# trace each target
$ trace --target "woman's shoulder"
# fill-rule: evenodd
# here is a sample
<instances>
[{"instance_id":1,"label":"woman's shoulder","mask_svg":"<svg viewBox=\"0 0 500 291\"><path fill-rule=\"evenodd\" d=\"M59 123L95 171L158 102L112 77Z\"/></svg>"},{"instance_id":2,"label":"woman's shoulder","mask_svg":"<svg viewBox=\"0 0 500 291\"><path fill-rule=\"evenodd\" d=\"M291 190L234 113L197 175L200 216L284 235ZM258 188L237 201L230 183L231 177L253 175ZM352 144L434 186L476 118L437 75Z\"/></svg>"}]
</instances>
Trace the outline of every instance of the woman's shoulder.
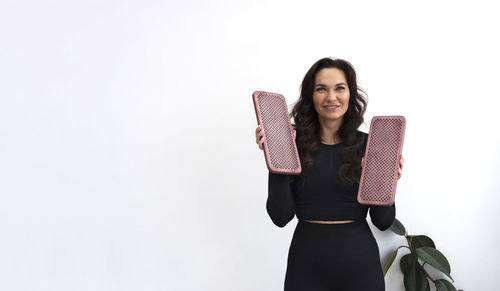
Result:
<instances>
[{"instance_id":1,"label":"woman's shoulder","mask_svg":"<svg viewBox=\"0 0 500 291\"><path fill-rule=\"evenodd\" d=\"M360 130L356 130L357 133L360 134L368 136L368 133L366 133Z\"/></svg>"},{"instance_id":2,"label":"woman's shoulder","mask_svg":"<svg viewBox=\"0 0 500 291\"><path fill-rule=\"evenodd\" d=\"M360 135L362 135L365 141L368 139L368 133L363 132L359 130L357 130L357 134Z\"/></svg>"},{"instance_id":3,"label":"woman's shoulder","mask_svg":"<svg viewBox=\"0 0 500 291\"><path fill-rule=\"evenodd\" d=\"M366 149L366 148L368 140L368 133L363 132L358 130L358 134L361 134L363 136L362 149L363 153Z\"/></svg>"}]
</instances>

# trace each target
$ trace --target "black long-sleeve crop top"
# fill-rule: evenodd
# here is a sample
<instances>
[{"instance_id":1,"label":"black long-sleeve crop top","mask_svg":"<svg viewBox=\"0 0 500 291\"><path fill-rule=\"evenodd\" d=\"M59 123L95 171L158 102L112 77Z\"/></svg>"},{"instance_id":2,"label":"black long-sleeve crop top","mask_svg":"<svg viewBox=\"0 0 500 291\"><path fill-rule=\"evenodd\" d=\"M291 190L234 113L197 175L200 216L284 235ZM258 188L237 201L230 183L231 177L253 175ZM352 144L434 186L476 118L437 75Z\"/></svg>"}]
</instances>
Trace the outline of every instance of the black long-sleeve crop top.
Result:
<instances>
[{"instance_id":1,"label":"black long-sleeve crop top","mask_svg":"<svg viewBox=\"0 0 500 291\"><path fill-rule=\"evenodd\" d=\"M313 166L305 169L307 176L304 184L299 176L291 183L289 175L269 173L268 188L268 197L266 205L267 211L273 223L280 227L284 227L296 215L299 220L358 220L366 218L369 209L372 223L380 230L387 230L392 224L395 217L395 204L388 206L370 206L360 204L357 200L359 184L346 184L341 181L338 174L342 161L339 153L344 144L342 142L334 145L321 144L319 148L309 152L310 156L314 161ZM364 133L362 152L365 152L368 134Z\"/></svg>"}]
</instances>

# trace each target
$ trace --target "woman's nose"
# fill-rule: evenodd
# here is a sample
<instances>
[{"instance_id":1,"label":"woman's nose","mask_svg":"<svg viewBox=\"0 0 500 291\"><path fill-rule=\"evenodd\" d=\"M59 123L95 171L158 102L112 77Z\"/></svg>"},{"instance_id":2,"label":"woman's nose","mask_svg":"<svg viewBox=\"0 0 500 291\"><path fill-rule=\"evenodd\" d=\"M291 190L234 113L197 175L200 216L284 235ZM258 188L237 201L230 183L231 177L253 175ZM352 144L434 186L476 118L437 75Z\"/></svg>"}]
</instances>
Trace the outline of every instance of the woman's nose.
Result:
<instances>
[{"instance_id":1,"label":"woman's nose","mask_svg":"<svg viewBox=\"0 0 500 291\"><path fill-rule=\"evenodd\" d=\"M336 97L335 93L332 89L331 91L329 91L327 95L327 99L335 99Z\"/></svg>"}]
</instances>

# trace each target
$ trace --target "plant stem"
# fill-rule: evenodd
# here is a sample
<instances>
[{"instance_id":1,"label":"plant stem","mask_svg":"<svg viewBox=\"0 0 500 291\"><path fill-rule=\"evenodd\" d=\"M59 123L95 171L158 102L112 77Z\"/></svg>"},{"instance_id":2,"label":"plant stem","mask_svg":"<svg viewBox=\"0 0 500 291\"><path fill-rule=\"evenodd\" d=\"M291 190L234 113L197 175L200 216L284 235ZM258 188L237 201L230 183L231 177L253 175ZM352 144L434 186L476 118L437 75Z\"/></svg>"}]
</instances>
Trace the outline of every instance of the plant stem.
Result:
<instances>
[{"instance_id":1,"label":"plant stem","mask_svg":"<svg viewBox=\"0 0 500 291\"><path fill-rule=\"evenodd\" d=\"M412 249L411 242L413 238L413 235L408 241L408 235L405 234L405 237L408 243L409 247L409 248L413 253Z\"/></svg>"}]
</instances>

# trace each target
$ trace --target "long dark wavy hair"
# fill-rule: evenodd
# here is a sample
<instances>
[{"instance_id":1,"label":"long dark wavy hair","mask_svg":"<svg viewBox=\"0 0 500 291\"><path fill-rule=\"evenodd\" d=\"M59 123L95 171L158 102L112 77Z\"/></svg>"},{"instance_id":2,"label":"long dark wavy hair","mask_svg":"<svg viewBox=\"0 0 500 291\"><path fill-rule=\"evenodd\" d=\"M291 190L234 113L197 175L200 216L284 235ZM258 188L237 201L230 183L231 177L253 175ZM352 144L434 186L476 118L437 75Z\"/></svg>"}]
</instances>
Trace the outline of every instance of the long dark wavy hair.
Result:
<instances>
[{"instance_id":1,"label":"long dark wavy hair","mask_svg":"<svg viewBox=\"0 0 500 291\"><path fill-rule=\"evenodd\" d=\"M342 123L338 131L338 135L344 143L344 146L340 153L342 160L342 164L339 171L339 177L341 181L347 184L359 183L361 172L361 166L362 146L364 139L364 134L358 130L359 126L364 122L363 116L365 112L367 104L367 95L365 91L358 87L357 82L356 73L353 67L348 61L341 59L322 58L312 65L308 72L305 75L301 87L301 95L291 111L290 116L293 120L292 126L296 131L296 142L302 167L302 172L299 176L305 180L306 176L304 169L313 165L314 161L310 157L309 152L319 147L321 143L321 128L318 115L314 107L313 98L313 92L315 84L315 78L317 73L324 68L336 68L343 71L345 75L350 93L347 112L344 114ZM296 177L291 175L292 182Z\"/></svg>"}]
</instances>

